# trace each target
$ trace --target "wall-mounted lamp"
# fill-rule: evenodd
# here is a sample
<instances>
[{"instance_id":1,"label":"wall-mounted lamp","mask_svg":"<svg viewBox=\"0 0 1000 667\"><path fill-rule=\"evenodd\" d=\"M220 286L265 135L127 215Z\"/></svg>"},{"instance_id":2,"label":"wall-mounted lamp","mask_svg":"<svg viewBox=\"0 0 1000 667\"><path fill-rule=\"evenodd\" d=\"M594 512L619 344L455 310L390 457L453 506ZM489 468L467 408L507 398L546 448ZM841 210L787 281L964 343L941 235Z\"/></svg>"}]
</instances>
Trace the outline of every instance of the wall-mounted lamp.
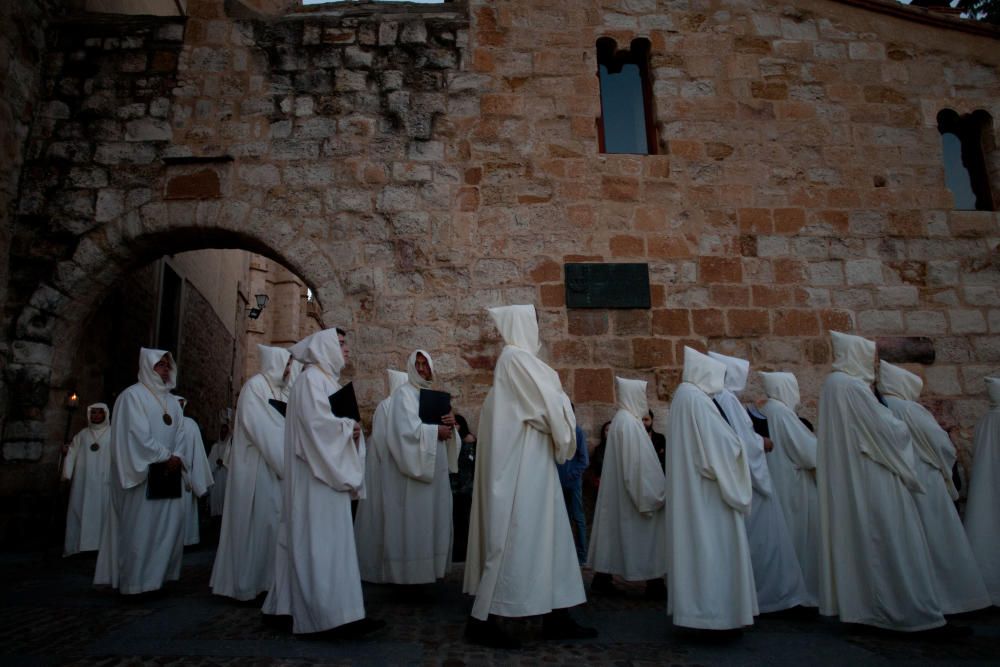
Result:
<instances>
[{"instance_id":1,"label":"wall-mounted lamp","mask_svg":"<svg viewBox=\"0 0 1000 667\"><path fill-rule=\"evenodd\" d=\"M267 294L255 294L256 307L250 308L249 317L251 319L257 319L269 301L269 298Z\"/></svg>"}]
</instances>

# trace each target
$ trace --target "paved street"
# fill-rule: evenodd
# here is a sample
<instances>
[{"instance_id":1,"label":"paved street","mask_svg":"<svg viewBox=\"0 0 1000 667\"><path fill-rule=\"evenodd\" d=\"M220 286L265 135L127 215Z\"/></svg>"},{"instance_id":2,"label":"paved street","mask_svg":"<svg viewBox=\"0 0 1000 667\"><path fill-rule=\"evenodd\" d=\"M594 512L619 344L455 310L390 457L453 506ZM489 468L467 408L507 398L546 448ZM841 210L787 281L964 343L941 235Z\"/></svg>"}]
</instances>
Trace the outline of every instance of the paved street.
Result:
<instances>
[{"instance_id":1,"label":"paved street","mask_svg":"<svg viewBox=\"0 0 1000 667\"><path fill-rule=\"evenodd\" d=\"M805 620L764 619L733 644L713 647L670 630L663 603L643 601L641 585L629 589L627 597L594 599L574 613L583 622L600 628L601 636L594 641L546 642L533 638L538 622L518 621L513 628L525 641L525 649L513 652L485 650L465 643L461 635L470 601L460 594L461 566L456 567L445 583L404 595L388 587L366 586L366 604L370 614L391 624L375 638L363 641L304 640L262 624L257 605L236 603L210 595L207 583L215 550L206 547L186 553L182 580L154 598L131 600L91 588L94 555L63 559L54 554L0 554L0 662L3 666L64 664L108 667L122 665L306 665L319 664L514 665L542 663L552 665L748 665L753 664L788 665L967 665L1000 663L1000 609L956 621L973 629L974 635L958 643L943 644L860 633L827 619Z\"/></svg>"}]
</instances>

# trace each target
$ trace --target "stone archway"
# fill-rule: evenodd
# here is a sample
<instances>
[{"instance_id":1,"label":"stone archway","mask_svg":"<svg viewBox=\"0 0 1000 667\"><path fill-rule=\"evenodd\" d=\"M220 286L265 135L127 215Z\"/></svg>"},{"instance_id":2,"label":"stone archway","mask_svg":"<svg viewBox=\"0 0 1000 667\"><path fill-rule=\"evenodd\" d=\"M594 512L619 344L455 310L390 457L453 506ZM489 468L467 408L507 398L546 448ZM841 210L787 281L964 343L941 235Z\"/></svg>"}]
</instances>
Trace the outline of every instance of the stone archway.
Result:
<instances>
[{"instance_id":1,"label":"stone archway","mask_svg":"<svg viewBox=\"0 0 1000 667\"><path fill-rule=\"evenodd\" d=\"M349 323L354 319L350 308L344 304L340 279L331 258L324 253L322 247L300 229L289 225L275 224L261 211L241 201L216 200L212 201L171 201L146 203L83 235L71 258L58 263L50 279L39 284L18 318L6 377L9 384L8 416L3 447L6 460L46 464L55 461L55 448L45 448L44 443L57 441L61 434L63 390L80 340L81 328L114 284L129 272L164 255L205 248L239 248L272 258L300 276L311 288L321 308L323 322Z\"/></svg>"}]
</instances>

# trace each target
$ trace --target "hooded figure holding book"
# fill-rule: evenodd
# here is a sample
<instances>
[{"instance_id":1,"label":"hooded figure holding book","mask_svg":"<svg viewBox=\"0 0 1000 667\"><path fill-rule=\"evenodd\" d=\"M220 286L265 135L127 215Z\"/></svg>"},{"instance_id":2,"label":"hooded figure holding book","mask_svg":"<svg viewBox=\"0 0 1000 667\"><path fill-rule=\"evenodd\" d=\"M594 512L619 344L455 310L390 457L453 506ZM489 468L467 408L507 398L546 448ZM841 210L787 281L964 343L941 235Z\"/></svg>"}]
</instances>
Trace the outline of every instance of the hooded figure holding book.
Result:
<instances>
[{"instance_id":1,"label":"hooded figure holding book","mask_svg":"<svg viewBox=\"0 0 1000 667\"><path fill-rule=\"evenodd\" d=\"M251 600L270 589L274 575L274 557L282 504L281 480L284 466L285 388L290 372L291 359L288 349L258 345L260 371L245 383L238 399L233 440L228 462L230 470L218 549L210 583L213 593L241 600Z\"/></svg>"},{"instance_id":2,"label":"hooded figure holding book","mask_svg":"<svg viewBox=\"0 0 1000 667\"><path fill-rule=\"evenodd\" d=\"M385 625L366 618L351 513L351 500L364 497L366 445L357 420L336 415L331 406L331 397L341 390L340 373L345 363L336 329L327 329L308 336L290 349L292 356L306 365L289 393L285 427L285 446L282 485L283 509L278 535L274 583L263 606L263 613L270 615L291 615L293 633L316 633L336 629L335 636L359 636Z\"/></svg>"},{"instance_id":3,"label":"hooded figure holding book","mask_svg":"<svg viewBox=\"0 0 1000 667\"><path fill-rule=\"evenodd\" d=\"M183 434L181 406L169 393L176 384L177 368L169 351L142 348L140 352L138 382L124 390L115 402L111 424L111 477L110 482L111 510L105 524L94 580L95 585L108 585L124 594L137 594L157 590L167 581L179 579L183 552L186 509L182 491L183 473L193 467L192 440Z\"/></svg>"},{"instance_id":4,"label":"hooded figure holding book","mask_svg":"<svg viewBox=\"0 0 1000 667\"><path fill-rule=\"evenodd\" d=\"M382 484L384 523L382 565L383 582L398 584L425 584L443 578L448 570L452 547L452 499L448 471L456 472L460 443L452 412L440 413L443 408L433 411L430 405L443 396L431 390L434 381L433 360L427 352L416 349L407 361L407 382L395 391L388 407L385 436L387 456L382 467Z\"/></svg>"}]
</instances>

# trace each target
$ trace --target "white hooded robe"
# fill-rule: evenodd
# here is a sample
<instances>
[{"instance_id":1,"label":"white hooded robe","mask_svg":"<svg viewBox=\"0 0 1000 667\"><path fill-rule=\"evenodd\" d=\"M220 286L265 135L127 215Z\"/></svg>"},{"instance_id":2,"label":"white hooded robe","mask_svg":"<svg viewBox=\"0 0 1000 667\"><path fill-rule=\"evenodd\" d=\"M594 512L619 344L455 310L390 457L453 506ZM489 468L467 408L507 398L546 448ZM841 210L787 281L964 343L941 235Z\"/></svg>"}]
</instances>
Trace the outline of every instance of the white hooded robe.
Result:
<instances>
[{"instance_id":1,"label":"white hooded robe","mask_svg":"<svg viewBox=\"0 0 1000 667\"><path fill-rule=\"evenodd\" d=\"M365 485L365 498L359 501L354 523L355 537L358 553L359 566L362 580L373 583L386 583L382 568L384 541L384 519L382 489L382 468L388 455L387 446L385 442L390 401L393 393L409 379L406 373L388 368L387 373L388 391L387 396L377 406L372 418L372 430L367 442L368 451L366 458Z\"/></svg>"},{"instance_id":2,"label":"white hooded robe","mask_svg":"<svg viewBox=\"0 0 1000 667\"><path fill-rule=\"evenodd\" d=\"M124 594L136 594L160 589L165 581L179 579L185 530L186 498L146 499L146 481L150 464L167 461L172 456L180 457L184 470L190 470L193 463L190 439L182 436L182 413L178 403L169 393L175 384L177 368L174 364L169 382L164 383L152 368L163 356L171 356L165 351L142 348L140 352L138 382L124 390L115 402L111 426L111 507L98 556L94 581L95 585L109 585ZM164 422L165 413L170 419L170 425Z\"/></svg>"},{"instance_id":3,"label":"white hooded robe","mask_svg":"<svg viewBox=\"0 0 1000 667\"><path fill-rule=\"evenodd\" d=\"M834 361L832 373L825 380L821 391L817 435L817 478L820 518L820 614L839 616L841 621L903 631L920 631L942 626L945 622L935 590L930 555L913 494L925 492L914 471L914 455L908 428L877 400L870 386L875 376L875 342L859 337L831 331Z\"/></svg>"},{"instance_id":4,"label":"white hooded robe","mask_svg":"<svg viewBox=\"0 0 1000 667\"><path fill-rule=\"evenodd\" d=\"M644 581L663 577L667 571L665 503L665 477L651 440L642 423L642 418L648 411L645 381L620 378L616 379L616 396L618 408L609 429L588 555L588 561L595 572L617 575L628 581Z\"/></svg>"},{"instance_id":5,"label":"white hooded robe","mask_svg":"<svg viewBox=\"0 0 1000 667\"><path fill-rule=\"evenodd\" d=\"M508 617L539 615L586 602L584 587L556 464L571 458L576 451L575 418L568 396L563 392L558 374L536 356L540 346L534 306L518 305L488 309L505 342L494 371L494 384L484 403L480 418L469 536L463 591L476 596L471 615L478 620L486 620L489 614Z\"/></svg>"},{"instance_id":6,"label":"white hooded robe","mask_svg":"<svg viewBox=\"0 0 1000 667\"><path fill-rule=\"evenodd\" d=\"M260 371L245 383L238 399L229 465L230 473L228 494L217 553L210 582L213 593L241 600L251 600L270 589L274 578L275 556L282 505L281 481L284 463L285 418L268 400L285 401L283 374L289 359L289 351L282 348L258 345Z\"/></svg>"},{"instance_id":7,"label":"white hooded robe","mask_svg":"<svg viewBox=\"0 0 1000 667\"><path fill-rule=\"evenodd\" d=\"M668 424L668 450L666 507L667 541L668 612L676 625L696 629L725 630L752 625L758 612L756 591L744 516L750 512L752 484L745 452L740 439L718 411L710 396L723 390L726 366L686 346L683 379L672 399Z\"/></svg>"},{"instance_id":8,"label":"white hooded robe","mask_svg":"<svg viewBox=\"0 0 1000 667\"><path fill-rule=\"evenodd\" d=\"M199 426L192 418L185 416L182 423L182 436L190 440L188 448L192 456L192 464L190 468L184 471L183 478L182 495L186 498L185 517L185 531L184 546L197 545L200 541L200 524L198 499L209 491L214 482L211 472L211 466L204 445Z\"/></svg>"},{"instance_id":9,"label":"white hooded robe","mask_svg":"<svg viewBox=\"0 0 1000 667\"><path fill-rule=\"evenodd\" d=\"M990 403L990 409L977 425L974 437L974 459L968 493L965 518L965 529L973 552L978 563L993 605L1000 606L1000 378L986 378L987 391Z\"/></svg>"},{"instance_id":10,"label":"white hooded robe","mask_svg":"<svg viewBox=\"0 0 1000 667\"><path fill-rule=\"evenodd\" d=\"M388 456L383 467L381 481L383 505L383 548L382 573L384 582L398 584L420 584L433 582L444 577L450 564L452 548L452 500L448 471L457 472L457 457L460 445L456 428L448 441L438 441L438 425L424 424L419 417L419 395L422 388L431 388L432 382L421 377L415 369L417 354L425 356L433 374L433 361L427 352L419 350L412 352L407 363L407 381L395 391L389 404L385 440Z\"/></svg>"},{"instance_id":11,"label":"white hooded robe","mask_svg":"<svg viewBox=\"0 0 1000 667\"><path fill-rule=\"evenodd\" d=\"M962 613L990 606L991 600L954 503L959 494L952 481L952 470L957 454L948 434L943 430L929 411L917 402L923 383L918 375L881 360L878 385L890 410L909 427L916 455L915 470L925 493L913 495L927 540L938 599L944 614Z\"/></svg>"},{"instance_id":12,"label":"white hooded robe","mask_svg":"<svg viewBox=\"0 0 1000 667\"><path fill-rule=\"evenodd\" d=\"M749 370L749 361L709 351L709 357L726 365L724 389L714 397L744 445L752 481L753 493L750 513L745 518L760 613L770 613L808 604L815 606L815 601L809 598L783 511L775 493L766 458L763 438L754 431L752 421L736 395L746 387Z\"/></svg>"},{"instance_id":13,"label":"white hooded robe","mask_svg":"<svg viewBox=\"0 0 1000 667\"><path fill-rule=\"evenodd\" d=\"M351 500L364 494L365 446L363 436L356 444L353 439L354 420L333 416L328 397L341 388L338 376L345 364L335 327L310 335L291 348L292 357L306 364L290 392L285 425L285 464L283 480L284 502L279 537L286 547L276 554L274 583L264 604L264 613L293 616L293 633L313 633L331 629L364 618L365 612L351 514Z\"/></svg>"},{"instance_id":14,"label":"white hooded robe","mask_svg":"<svg viewBox=\"0 0 1000 667\"><path fill-rule=\"evenodd\" d=\"M774 446L767 463L774 489L784 513L786 523L801 569L808 596L807 606L818 606L819 558L819 537L818 494L815 475L816 465L816 437L793 411L799 403L799 388L794 374L781 372L762 373L763 387L769 399L760 410L768 420L769 434Z\"/></svg>"},{"instance_id":15,"label":"white hooded robe","mask_svg":"<svg viewBox=\"0 0 1000 667\"><path fill-rule=\"evenodd\" d=\"M63 460L62 473L63 479L72 481L66 519L64 547L63 555L67 556L84 551L99 550L105 521L110 507L109 484L111 465L110 461L111 415L108 406L102 402L87 407L88 426L75 435ZM103 409L106 417L102 423L96 424L91 421L91 410Z\"/></svg>"}]
</instances>

